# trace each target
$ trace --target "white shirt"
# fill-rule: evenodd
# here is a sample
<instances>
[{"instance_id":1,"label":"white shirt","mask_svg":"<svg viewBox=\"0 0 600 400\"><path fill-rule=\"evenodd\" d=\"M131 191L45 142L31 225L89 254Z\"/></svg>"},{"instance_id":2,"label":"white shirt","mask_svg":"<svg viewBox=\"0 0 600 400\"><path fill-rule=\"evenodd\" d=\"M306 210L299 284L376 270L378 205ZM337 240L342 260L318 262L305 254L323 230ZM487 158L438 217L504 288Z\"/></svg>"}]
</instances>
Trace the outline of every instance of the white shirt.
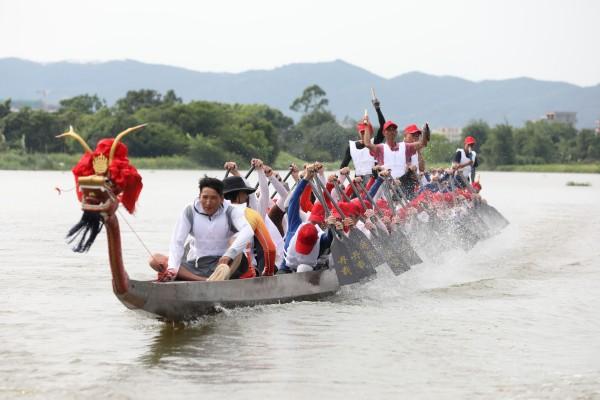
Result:
<instances>
[{"instance_id":1,"label":"white shirt","mask_svg":"<svg viewBox=\"0 0 600 400\"><path fill-rule=\"evenodd\" d=\"M233 259L243 252L246 247L251 241L254 235L251 227L246 220L243 209L234 207L231 213L232 226L237 230L237 234L231 231L229 225L225 211L232 205L227 199L216 213L209 217L205 213L198 198L193 201L193 230L192 235L193 239L187 259L209 256L226 256ZM184 209L175 227L169 248L168 269L175 273L179 270L184 252L184 245L192 227ZM235 238L230 245L231 238Z\"/></svg>"}]
</instances>

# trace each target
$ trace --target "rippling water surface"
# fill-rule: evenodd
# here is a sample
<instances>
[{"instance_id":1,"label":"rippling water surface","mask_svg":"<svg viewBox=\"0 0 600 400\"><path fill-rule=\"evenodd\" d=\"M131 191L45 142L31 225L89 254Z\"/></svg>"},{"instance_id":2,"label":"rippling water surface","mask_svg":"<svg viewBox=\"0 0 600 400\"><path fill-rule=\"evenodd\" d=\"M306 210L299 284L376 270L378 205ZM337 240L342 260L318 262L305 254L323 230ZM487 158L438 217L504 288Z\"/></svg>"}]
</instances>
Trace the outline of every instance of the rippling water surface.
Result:
<instances>
[{"instance_id":1,"label":"rippling water surface","mask_svg":"<svg viewBox=\"0 0 600 400\"><path fill-rule=\"evenodd\" d=\"M423 264L398 277L384 274L365 285L346 289L326 302L307 302L229 310L185 326L171 326L126 310L112 293L105 237L103 233L87 255L73 254L63 240L65 233L81 216L73 191L58 195L54 187L72 187L71 173L0 171L2 186L0 214L0 258L2 265L0 315L0 398L46 399L133 398L301 399L412 398L600 399L600 175L483 173L484 196L512 222L500 235L478 244L469 254L457 250L446 254L440 262ZM173 225L183 206L196 195L197 171L142 171L145 185L136 216L125 216L150 250L166 252ZM146 262L147 252L121 219L125 262L130 275L138 280L154 278ZM566 187L568 180L591 182L591 187Z\"/></svg>"}]
</instances>

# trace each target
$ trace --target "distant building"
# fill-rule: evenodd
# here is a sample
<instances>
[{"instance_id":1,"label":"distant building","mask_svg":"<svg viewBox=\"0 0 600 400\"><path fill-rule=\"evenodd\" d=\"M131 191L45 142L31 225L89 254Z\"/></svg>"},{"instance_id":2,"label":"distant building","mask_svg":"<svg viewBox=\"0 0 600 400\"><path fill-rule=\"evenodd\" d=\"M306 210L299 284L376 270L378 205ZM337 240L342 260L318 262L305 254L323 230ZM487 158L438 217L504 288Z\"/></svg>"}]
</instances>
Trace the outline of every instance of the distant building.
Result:
<instances>
[{"instance_id":1,"label":"distant building","mask_svg":"<svg viewBox=\"0 0 600 400\"><path fill-rule=\"evenodd\" d=\"M440 128L435 128L432 132L433 134L437 134L441 135L445 137L451 142L456 142L460 141L462 134L462 128L444 127Z\"/></svg>"},{"instance_id":2,"label":"distant building","mask_svg":"<svg viewBox=\"0 0 600 400\"><path fill-rule=\"evenodd\" d=\"M578 113L574 112L555 111L546 113L545 120L553 122L563 123L568 125L575 126L577 121L576 114Z\"/></svg>"}]
</instances>

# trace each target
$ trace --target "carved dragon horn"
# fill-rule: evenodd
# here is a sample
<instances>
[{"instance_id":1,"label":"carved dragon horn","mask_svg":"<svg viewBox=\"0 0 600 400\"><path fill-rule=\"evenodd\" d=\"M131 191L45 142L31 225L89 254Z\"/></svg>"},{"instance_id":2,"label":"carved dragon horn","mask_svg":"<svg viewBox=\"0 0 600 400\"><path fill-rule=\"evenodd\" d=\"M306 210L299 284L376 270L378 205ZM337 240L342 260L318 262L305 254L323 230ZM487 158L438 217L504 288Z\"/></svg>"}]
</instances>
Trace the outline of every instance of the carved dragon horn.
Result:
<instances>
[{"instance_id":1,"label":"carved dragon horn","mask_svg":"<svg viewBox=\"0 0 600 400\"><path fill-rule=\"evenodd\" d=\"M82 146L84 148L85 152L92 152L91 148L88 145L82 137L74 131L73 127L70 124L69 129L70 130L66 132L56 136L56 138L69 137L71 137L78 141Z\"/></svg>"},{"instance_id":2,"label":"carved dragon horn","mask_svg":"<svg viewBox=\"0 0 600 400\"><path fill-rule=\"evenodd\" d=\"M114 157L114 153L116 152L117 145L123 137L130 133L140 129L146 126L148 124L142 124L137 126L131 127L119 133L116 137L111 147L109 155L109 160L108 165L111 165L112 161Z\"/></svg>"}]
</instances>

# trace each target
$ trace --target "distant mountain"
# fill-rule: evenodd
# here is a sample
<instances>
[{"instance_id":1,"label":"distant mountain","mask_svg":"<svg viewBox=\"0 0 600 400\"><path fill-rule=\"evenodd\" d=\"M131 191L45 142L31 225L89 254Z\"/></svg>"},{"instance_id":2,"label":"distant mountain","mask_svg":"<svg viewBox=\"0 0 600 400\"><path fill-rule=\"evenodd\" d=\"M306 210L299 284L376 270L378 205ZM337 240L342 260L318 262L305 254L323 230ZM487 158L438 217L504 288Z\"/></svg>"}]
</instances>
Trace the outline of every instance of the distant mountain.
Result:
<instances>
[{"instance_id":1,"label":"distant mountain","mask_svg":"<svg viewBox=\"0 0 600 400\"><path fill-rule=\"evenodd\" d=\"M521 125L527 120L539 118L549 111L577 111L578 127L593 127L600 116L600 86L582 87L566 83L542 81L526 78L475 82L448 76L434 76L416 72L407 73L391 79L386 79L340 60L332 62L293 64L270 70L256 70L236 74L199 72L171 66L148 64L130 60L86 64L63 62L44 64L13 58L0 59L0 99L30 100L41 99L40 91L47 90L47 101L51 103L84 93L97 94L112 104L129 90L148 88L163 92L172 89L185 100L207 100L231 103L263 103L277 108L289 115L298 117L288 109L293 100L309 85L318 83L327 93L332 111L340 120L347 116L359 118L366 107L374 117L370 101L370 87L375 88L386 117L402 125L414 122L421 124L428 120L433 127L460 127L475 119L482 119L494 124L506 121L514 125Z\"/></svg>"}]
</instances>

